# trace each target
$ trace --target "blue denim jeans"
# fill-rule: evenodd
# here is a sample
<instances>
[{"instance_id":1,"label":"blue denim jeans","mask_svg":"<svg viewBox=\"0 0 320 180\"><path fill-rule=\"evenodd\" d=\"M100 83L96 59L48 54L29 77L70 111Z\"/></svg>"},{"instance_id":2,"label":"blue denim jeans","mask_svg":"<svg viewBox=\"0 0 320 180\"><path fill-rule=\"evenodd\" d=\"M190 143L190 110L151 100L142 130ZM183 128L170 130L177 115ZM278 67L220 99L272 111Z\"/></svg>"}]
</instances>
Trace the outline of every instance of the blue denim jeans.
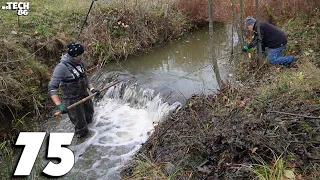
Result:
<instances>
[{"instance_id":1,"label":"blue denim jeans","mask_svg":"<svg viewBox=\"0 0 320 180\"><path fill-rule=\"evenodd\" d=\"M268 59L270 63L271 64L275 64L288 65L292 63L294 57L292 56L280 56L280 55L284 49L285 49L286 45L284 45L278 48L272 49L273 48L268 48Z\"/></svg>"}]
</instances>

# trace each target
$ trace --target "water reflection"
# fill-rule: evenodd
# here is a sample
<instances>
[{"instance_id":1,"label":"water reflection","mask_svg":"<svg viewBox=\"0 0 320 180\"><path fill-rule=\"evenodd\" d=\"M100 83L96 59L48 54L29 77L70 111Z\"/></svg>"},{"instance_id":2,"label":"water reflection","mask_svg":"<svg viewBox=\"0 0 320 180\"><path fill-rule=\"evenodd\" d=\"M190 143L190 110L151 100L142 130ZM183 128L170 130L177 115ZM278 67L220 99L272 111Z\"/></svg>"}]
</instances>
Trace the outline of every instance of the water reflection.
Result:
<instances>
[{"instance_id":1,"label":"water reflection","mask_svg":"<svg viewBox=\"0 0 320 180\"><path fill-rule=\"evenodd\" d=\"M136 56L129 57L126 61L121 63L121 67L115 62L107 64L106 68L103 72L108 72L111 70L126 71L137 76L142 87L155 89L155 90L164 94L172 93L168 99L168 101L174 102L176 100L184 101L194 93L204 93L206 94L214 92L218 87L211 64L209 42L209 35L207 27L177 41L161 47L157 48L150 52L140 54ZM228 56L231 50L231 26L227 26L219 24L215 24L215 33L214 35L215 51L218 62L221 75L224 80L227 76L228 72ZM236 37L236 33L234 33L234 37Z\"/></svg>"}]
</instances>

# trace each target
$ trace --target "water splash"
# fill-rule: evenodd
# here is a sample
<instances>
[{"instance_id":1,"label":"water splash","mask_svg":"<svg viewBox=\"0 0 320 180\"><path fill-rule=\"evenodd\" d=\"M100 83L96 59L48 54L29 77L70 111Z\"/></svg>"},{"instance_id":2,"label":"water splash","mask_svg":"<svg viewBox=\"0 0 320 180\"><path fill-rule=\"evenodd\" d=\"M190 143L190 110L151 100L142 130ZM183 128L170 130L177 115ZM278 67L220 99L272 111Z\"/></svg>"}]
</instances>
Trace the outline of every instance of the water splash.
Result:
<instances>
[{"instance_id":1,"label":"water splash","mask_svg":"<svg viewBox=\"0 0 320 180\"><path fill-rule=\"evenodd\" d=\"M170 108L169 104L163 101L160 94L155 95L153 89L139 89L137 84L130 86L126 86L126 84L120 84L115 87L109 89L101 100L95 104L95 112L93 125L88 126L92 134L85 140L75 140L74 145L70 146L75 155L75 164L73 170L67 174L67 178L86 179L120 179L118 170L135 154L152 133L156 124L167 116L169 112L178 107L179 103L176 103Z\"/></svg>"}]
</instances>

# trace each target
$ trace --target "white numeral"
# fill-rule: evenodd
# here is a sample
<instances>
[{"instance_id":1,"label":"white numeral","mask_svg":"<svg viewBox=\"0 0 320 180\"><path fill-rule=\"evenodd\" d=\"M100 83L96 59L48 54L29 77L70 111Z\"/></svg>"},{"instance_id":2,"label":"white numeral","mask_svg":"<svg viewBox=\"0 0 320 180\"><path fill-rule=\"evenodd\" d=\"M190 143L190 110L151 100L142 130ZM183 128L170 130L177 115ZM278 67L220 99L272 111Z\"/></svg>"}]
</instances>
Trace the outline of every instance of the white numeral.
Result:
<instances>
[{"instance_id":1,"label":"white numeral","mask_svg":"<svg viewBox=\"0 0 320 180\"><path fill-rule=\"evenodd\" d=\"M70 171L74 164L74 155L72 151L66 147L62 147L62 145L70 145L73 137L75 133L50 133L48 151L47 158L58 158L61 160L59 164L55 164L50 161L43 171L46 174L52 176L62 176ZM16 145L24 145L25 147L23 151L14 174L14 176L26 176L30 175L33 166L40 149L46 133L44 132L21 132L18 137Z\"/></svg>"},{"instance_id":2,"label":"white numeral","mask_svg":"<svg viewBox=\"0 0 320 180\"><path fill-rule=\"evenodd\" d=\"M22 154L14 174L16 176L25 176L30 175L33 166L43 141L46 133L44 132L21 132L18 137L16 144L17 145L25 145L25 147Z\"/></svg>"},{"instance_id":3,"label":"white numeral","mask_svg":"<svg viewBox=\"0 0 320 180\"><path fill-rule=\"evenodd\" d=\"M70 145L73 137L75 133L51 133L50 135L48 151L48 158L60 158L61 160L60 164L55 164L51 162L47 165L43 171L46 174L52 176L61 176L69 172L73 166L74 164L74 156L73 152L69 149L65 147L61 147L61 145Z\"/></svg>"}]
</instances>

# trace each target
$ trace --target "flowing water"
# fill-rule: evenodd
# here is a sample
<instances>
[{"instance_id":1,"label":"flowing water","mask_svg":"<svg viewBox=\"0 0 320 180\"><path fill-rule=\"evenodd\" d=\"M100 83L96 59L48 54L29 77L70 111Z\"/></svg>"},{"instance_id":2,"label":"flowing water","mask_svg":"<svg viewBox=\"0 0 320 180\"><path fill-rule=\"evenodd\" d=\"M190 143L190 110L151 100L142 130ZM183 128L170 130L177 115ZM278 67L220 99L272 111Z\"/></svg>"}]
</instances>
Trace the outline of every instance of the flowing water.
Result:
<instances>
[{"instance_id":1,"label":"flowing water","mask_svg":"<svg viewBox=\"0 0 320 180\"><path fill-rule=\"evenodd\" d=\"M201 92L207 94L214 92L218 87L213 70L210 53L208 29L202 29L176 42L155 49L151 52L144 53L137 56L131 57L124 62L120 63L109 63L100 75L104 75L109 71L126 71L136 76L140 87L145 88L149 88L166 95L166 101L172 103L177 100L180 102L185 102L185 100L193 94ZM214 39L216 58L217 56L221 76L224 80L229 75L228 58L230 57L231 45L231 30L230 26L216 25ZM236 34L234 32L234 44L238 43Z\"/></svg>"},{"instance_id":2,"label":"flowing water","mask_svg":"<svg viewBox=\"0 0 320 180\"><path fill-rule=\"evenodd\" d=\"M147 139L151 133L155 124L168 115L170 108L168 104L162 101L160 95L154 95L152 90L148 89L139 91L136 86L128 87L124 90L122 98L120 98L121 86L117 86L112 92L108 92L102 99L95 103L95 112L93 124L89 126L90 131L90 136L85 139L78 139L74 138L73 142L70 148L74 153L75 157L75 165L73 169L65 178L70 179L120 179L119 174L117 171L141 146ZM70 123L68 118L62 118L58 126L50 125L49 132L57 131L60 132L72 132L73 127Z\"/></svg>"},{"instance_id":3,"label":"flowing water","mask_svg":"<svg viewBox=\"0 0 320 180\"><path fill-rule=\"evenodd\" d=\"M128 58L125 62L120 63L110 63L106 65L106 68L94 75L93 80L100 87L105 83L110 75L111 71L120 71L134 75L136 81L131 86L123 84L110 89L103 98L95 102L95 111L93 124L89 125L90 132L90 136L84 140L75 138L69 148L75 153L75 164L73 168L64 178L67 179L120 179L119 170L135 153L148 138L153 131L156 124L167 117L171 111L176 108L179 103L184 104L189 97L195 93L202 93L209 94L217 89L217 85L211 63L209 51L209 36L207 30L200 30L177 41L149 52ZM231 32L229 26L217 26L215 30L215 40L216 54L222 78L225 79L229 75L228 64L228 55L230 52L230 44ZM47 132L73 132L73 126L68 118L64 116L58 120L50 121L44 125L47 129Z\"/></svg>"}]
</instances>

